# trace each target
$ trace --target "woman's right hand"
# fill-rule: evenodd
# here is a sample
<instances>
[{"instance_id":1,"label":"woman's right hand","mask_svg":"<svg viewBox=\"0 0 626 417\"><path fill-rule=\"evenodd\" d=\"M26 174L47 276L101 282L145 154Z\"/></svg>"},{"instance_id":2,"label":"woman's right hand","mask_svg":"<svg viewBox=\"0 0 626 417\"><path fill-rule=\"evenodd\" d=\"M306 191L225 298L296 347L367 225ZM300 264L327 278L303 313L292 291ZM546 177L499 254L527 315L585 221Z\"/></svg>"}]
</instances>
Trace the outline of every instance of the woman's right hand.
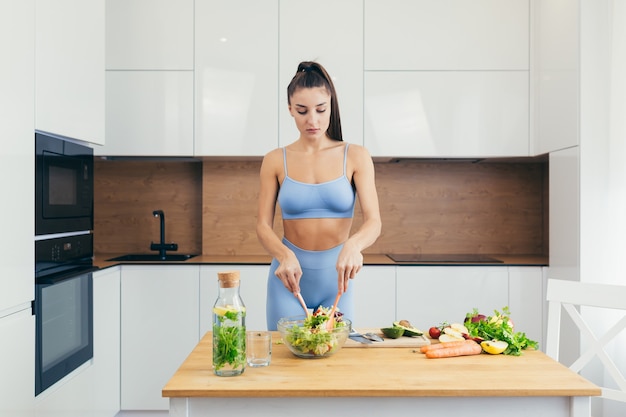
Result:
<instances>
[{"instance_id":1,"label":"woman's right hand","mask_svg":"<svg viewBox=\"0 0 626 417\"><path fill-rule=\"evenodd\" d=\"M295 294L300 292L299 282L302 275L302 269L296 256L292 253L283 259L279 260L279 265L274 274L282 281L284 286L291 292Z\"/></svg>"}]
</instances>

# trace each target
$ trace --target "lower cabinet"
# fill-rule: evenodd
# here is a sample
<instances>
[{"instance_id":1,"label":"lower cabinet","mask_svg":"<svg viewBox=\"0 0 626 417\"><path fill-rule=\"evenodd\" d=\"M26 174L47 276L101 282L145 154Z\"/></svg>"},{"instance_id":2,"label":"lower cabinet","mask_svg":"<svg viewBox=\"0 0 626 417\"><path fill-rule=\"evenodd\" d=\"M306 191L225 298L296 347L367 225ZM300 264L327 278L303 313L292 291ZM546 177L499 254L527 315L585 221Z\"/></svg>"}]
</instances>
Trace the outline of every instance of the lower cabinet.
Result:
<instances>
[{"instance_id":1,"label":"lower cabinet","mask_svg":"<svg viewBox=\"0 0 626 417\"><path fill-rule=\"evenodd\" d=\"M0 373L0 416L29 417L35 416L33 405L35 381L35 317L31 313L31 309L27 308L20 311L4 316L0 318Z\"/></svg>"},{"instance_id":2,"label":"lower cabinet","mask_svg":"<svg viewBox=\"0 0 626 417\"><path fill-rule=\"evenodd\" d=\"M458 266L443 267L433 266L405 267L399 266L397 270L397 319L407 319L416 327L426 330L432 326L436 326L445 321L449 323L458 322L463 322L466 314L475 308L487 315L508 305L508 267Z\"/></svg>"},{"instance_id":3,"label":"lower cabinet","mask_svg":"<svg viewBox=\"0 0 626 417\"><path fill-rule=\"evenodd\" d=\"M356 328L369 327L389 327L395 319L396 315L396 266L368 266L366 265L350 283L354 288L355 317L353 319L353 325Z\"/></svg>"},{"instance_id":4,"label":"lower cabinet","mask_svg":"<svg viewBox=\"0 0 626 417\"><path fill-rule=\"evenodd\" d=\"M121 410L165 410L169 408L168 399L161 396L162 389L187 356L199 341L199 265L160 265L156 266L142 265L123 265L121 281Z\"/></svg>"},{"instance_id":5,"label":"lower cabinet","mask_svg":"<svg viewBox=\"0 0 626 417\"><path fill-rule=\"evenodd\" d=\"M432 326L436 326L443 322L462 322L466 314L476 308L483 314L492 315L495 310L502 311L503 307L508 306L517 331L522 331L531 339L539 342L540 350L543 346L546 312L544 274L545 268L530 266L517 267L509 266L445 266L399 266L396 273L397 285L397 318L410 320L413 325L425 331Z\"/></svg>"},{"instance_id":6,"label":"lower cabinet","mask_svg":"<svg viewBox=\"0 0 626 417\"><path fill-rule=\"evenodd\" d=\"M538 342L540 350L545 351L544 342L545 338L544 334L547 323L547 319L546 282L545 278L547 267L509 267L509 307L511 312L511 316L515 323L515 329L526 333L527 337Z\"/></svg>"},{"instance_id":7,"label":"lower cabinet","mask_svg":"<svg viewBox=\"0 0 626 417\"><path fill-rule=\"evenodd\" d=\"M120 342L121 310L120 301L121 267L113 267L94 273L93 277L94 299L94 347L93 370L94 400L91 408L93 416L115 416L120 408Z\"/></svg>"}]
</instances>

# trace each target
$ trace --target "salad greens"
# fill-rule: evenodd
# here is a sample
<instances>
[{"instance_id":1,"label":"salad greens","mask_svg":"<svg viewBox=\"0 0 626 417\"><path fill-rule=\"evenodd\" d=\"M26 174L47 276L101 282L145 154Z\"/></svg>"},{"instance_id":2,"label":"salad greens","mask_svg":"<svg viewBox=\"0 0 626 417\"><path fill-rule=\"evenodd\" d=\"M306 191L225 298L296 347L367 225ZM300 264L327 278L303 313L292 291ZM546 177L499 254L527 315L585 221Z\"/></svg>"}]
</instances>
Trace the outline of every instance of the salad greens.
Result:
<instances>
[{"instance_id":1,"label":"salad greens","mask_svg":"<svg viewBox=\"0 0 626 417\"><path fill-rule=\"evenodd\" d=\"M469 332L469 337L487 340L500 340L508 343L508 347L503 353L508 355L519 356L524 349L538 349L538 342L528 339L525 333L521 332L515 332L513 323L510 317L510 312L508 307L504 307L501 312L494 310L494 316L485 316L479 313L475 308L472 313L467 313L464 324Z\"/></svg>"},{"instance_id":2,"label":"salad greens","mask_svg":"<svg viewBox=\"0 0 626 417\"><path fill-rule=\"evenodd\" d=\"M312 315L307 317L301 327L296 324L287 329L286 336L287 342L295 349L304 354L308 354L318 356L322 356L335 350L339 347L338 336L331 330L326 330L326 323L330 318L330 309L320 306ZM345 327L346 323L342 320L342 314L337 312L335 316L334 329L338 328Z\"/></svg>"},{"instance_id":3,"label":"salad greens","mask_svg":"<svg viewBox=\"0 0 626 417\"><path fill-rule=\"evenodd\" d=\"M242 319L245 315L245 311L225 310L215 314L215 321L213 325L213 363L215 371L219 371L229 364L229 369L243 369L246 362L246 329L242 324Z\"/></svg>"}]
</instances>

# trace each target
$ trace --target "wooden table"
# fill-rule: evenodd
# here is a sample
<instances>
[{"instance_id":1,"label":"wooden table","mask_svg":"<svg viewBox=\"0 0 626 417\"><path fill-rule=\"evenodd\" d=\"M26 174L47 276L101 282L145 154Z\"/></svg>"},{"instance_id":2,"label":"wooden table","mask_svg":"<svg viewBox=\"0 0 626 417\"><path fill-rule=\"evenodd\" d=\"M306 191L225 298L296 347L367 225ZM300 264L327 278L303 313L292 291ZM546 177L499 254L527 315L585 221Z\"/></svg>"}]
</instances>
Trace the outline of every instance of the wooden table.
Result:
<instances>
[{"instance_id":1,"label":"wooden table","mask_svg":"<svg viewBox=\"0 0 626 417\"><path fill-rule=\"evenodd\" d=\"M213 374L211 336L209 331L162 390L162 396L170 398L170 417L192 417L209 415L256 416L294 415L301 416L337 415L358 416L406 415L484 417L486 413L510 417L562 416L589 417L591 396L601 395L598 387L539 351L525 351L522 356L486 355L440 359L427 359L414 348L344 348L333 356L325 359L301 359L294 356L280 342L280 335L273 333L272 365L264 368L247 368L242 375L234 377L218 377Z\"/></svg>"}]
</instances>

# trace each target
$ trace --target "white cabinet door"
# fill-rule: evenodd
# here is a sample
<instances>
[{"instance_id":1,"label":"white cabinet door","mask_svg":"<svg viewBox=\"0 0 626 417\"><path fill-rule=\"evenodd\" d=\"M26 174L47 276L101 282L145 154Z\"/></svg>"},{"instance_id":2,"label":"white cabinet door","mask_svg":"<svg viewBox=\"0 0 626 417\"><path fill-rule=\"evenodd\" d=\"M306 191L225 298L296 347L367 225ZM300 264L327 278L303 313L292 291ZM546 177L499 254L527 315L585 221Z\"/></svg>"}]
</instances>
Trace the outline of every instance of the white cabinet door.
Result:
<instances>
[{"instance_id":1,"label":"white cabinet door","mask_svg":"<svg viewBox=\"0 0 626 417\"><path fill-rule=\"evenodd\" d=\"M445 321L449 323L458 322L463 322L467 313L472 312L474 308L487 315L492 314L494 310L500 310L507 305L509 300L508 291L508 267L456 266L403 266L397 268L397 318L409 320L414 326L426 331L430 326L436 326Z\"/></svg>"},{"instance_id":2,"label":"white cabinet door","mask_svg":"<svg viewBox=\"0 0 626 417\"><path fill-rule=\"evenodd\" d=\"M549 188L550 192L549 201L549 237L550 259L549 278L566 279L580 279L580 235L581 231L580 216L580 148L576 147L550 153L549 168Z\"/></svg>"},{"instance_id":3,"label":"white cabinet door","mask_svg":"<svg viewBox=\"0 0 626 417\"><path fill-rule=\"evenodd\" d=\"M292 118L287 109L286 89L297 69L298 64L302 61L318 61L326 68L333 80L337 93L341 116L343 139L348 142L362 144L363 140L363 4L361 0L318 0L314 6L307 2L295 1L280 1L280 37L279 48L280 52L279 81L279 145L284 146L296 140L299 135Z\"/></svg>"},{"instance_id":4,"label":"white cabinet door","mask_svg":"<svg viewBox=\"0 0 626 417\"><path fill-rule=\"evenodd\" d=\"M365 76L365 145L373 156L436 157L473 157L528 156L529 132L529 118L528 73L524 71L491 72L475 71L448 71L444 72L367 72Z\"/></svg>"},{"instance_id":5,"label":"white cabinet door","mask_svg":"<svg viewBox=\"0 0 626 417\"><path fill-rule=\"evenodd\" d=\"M116 70L193 70L194 18L194 0L107 0L106 7L106 68Z\"/></svg>"},{"instance_id":6,"label":"white cabinet door","mask_svg":"<svg viewBox=\"0 0 626 417\"><path fill-rule=\"evenodd\" d=\"M396 319L396 266L364 266L355 279L349 282L354 286L354 292L355 316L353 319L353 325L355 328L364 327L389 327Z\"/></svg>"},{"instance_id":7,"label":"white cabinet door","mask_svg":"<svg viewBox=\"0 0 626 417\"><path fill-rule=\"evenodd\" d=\"M35 79L36 91L36 116L35 125L37 129L97 144L104 144L105 137L105 0L58 0L52 1L36 0L36 75Z\"/></svg>"},{"instance_id":8,"label":"white cabinet door","mask_svg":"<svg viewBox=\"0 0 626 417\"><path fill-rule=\"evenodd\" d=\"M580 8L579 2L539 1L533 3L533 25L534 45L532 53L534 65L532 87L534 118L534 154L542 154L579 145L581 104L580 95L580 44L581 40L580 29ZM599 106L590 106L597 111L605 111Z\"/></svg>"},{"instance_id":9,"label":"white cabinet door","mask_svg":"<svg viewBox=\"0 0 626 417\"><path fill-rule=\"evenodd\" d=\"M4 416L27 417L34 417L35 355L35 317L30 313L32 309L28 308L7 316L0 318L0 368L2 372L0 379L0 415Z\"/></svg>"},{"instance_id":10,"label":"white cabinet door","mask_svg":"<svg viewBox=\"0 0 626 417\"><path fill-rule=\"evenodd\" d=\"M204 336L205 333L212 330L212 309L218 295L218 280L217 276L218 272L234 270L240 271L240 294L246 308L246 328L250 330L266 330L266 310L267 278L269 270L269 265L205 265L200 268L200 337Z\"/></svg>"},{"instance_id":11,"label":"white cabinet door","mask_svg":"<svg viewBox=\"0 0 626 417\"><path fill-rule=\"evenodd\" d=\"M509 301L508 305L514 322L516 331L524 332L530 339L539 342L539 348L543 349L544 310L545 298L543 283L543 267L508 267L509 273Z\"/></svg>"},{"instance_id":12,"label":"white cabinet door","mask_svg":"<svg viewBox=\"0 0 626 417\"><path fill-rule=\"evenodd\" d=\"M193 71L107 71L107 138L106 145L95 150L96 154L102 155L189 156L193 155Z\"/></svg>"},{"instance_id":13,"label":"white cabinet door","mask_svg":"<svg viewBox=\"0 0 626 417\"><path fill-rule=\"evenodd\" d=\"M427 0L365 0L365 31L365 70L529 70L529 0L474 0L470 2L463 0L433 1Z\"/></svg>"},{"instance_id":14,"label":"white cabinet door","mask_svg":"<svg viewBox=\"0 0 626 417\"><path fill-rule=\"evenodd\" d=\"M199 265L184 266L162 265L155 266L123 265L122 269L121 286L121 410L167 410L169 405L168 399L161 396L162 389L187 356L198 343L199 289Z\"/></svg>"},{"instance_id":15,"label":"white cabinet door","mask_svg":"<svg viewBox=\"0 0 626 417\"><path fill-rule=\"evenodd\" d=\"M34 296L33 274L34 268L34 242L34 131L35 21L35 0L11 0L0 2L0 49L3 55L3 63L0 67L0 114L1 122L0 137L3 147L0 157L0 189L4 195L0 220L0 228L4 237L0 240L0 251L3 255L3 261L0 270L0 318L4 315L4 310L29 308ZM4 335L0 334L0 340L5 340Z\"/></svg>"},{"instance_id":16,"label":"white cabinet door","mask_svg":"<svg viewBox=\"0 0 626 417\"><path fill-rule=\"evenodd\" d=\"M121 267L113 267L93 273L93 326L94 348L93 367L94 401L90 408L94 415L111 416L116 415L120 408L120 300L120 287Z\"/></svg>"},{"instance_id":17,"label":"white cabinet door","mask_svg":"<svg viewBox=\"0 0 626 417\"><path fill-rule=\"evenodd\" d=\"M226 156L242 155L261 156L278 146L278 94L287 87L278 86L278 1L271 0L198 0L195 6L195 79L196 87L195 154L199 156L215 155Z\"/></svg>"}]
</instances>

